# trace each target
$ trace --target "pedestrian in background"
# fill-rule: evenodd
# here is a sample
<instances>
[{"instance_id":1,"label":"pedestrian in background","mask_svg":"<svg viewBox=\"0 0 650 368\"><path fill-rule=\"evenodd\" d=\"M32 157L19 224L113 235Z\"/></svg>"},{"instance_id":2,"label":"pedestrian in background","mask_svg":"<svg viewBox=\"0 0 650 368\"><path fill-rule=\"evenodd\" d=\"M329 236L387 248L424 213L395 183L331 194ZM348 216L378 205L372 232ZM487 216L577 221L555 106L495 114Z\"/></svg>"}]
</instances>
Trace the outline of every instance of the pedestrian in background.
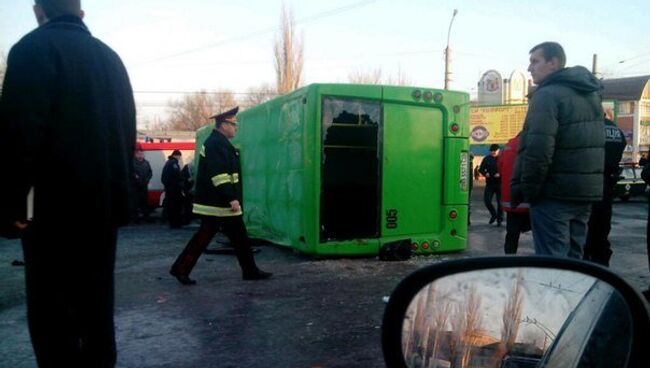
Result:
<instances>
[{"instance_id":1,"label":"pedestrian in background","mask_svg":"<svg viewBox=\"0 0 650 368\"><path fill-rule=\"evenodd\" d=\"M517 157L517 153L521 132L517 136L508 141L500 153L498 163L498 169L501 174L501 191L502 207L506 213L506 233L504 247L505 254L516 254L518 249L518 245L520 234L528 231L531 229L528 203L518 203L515 207L511 202L510 189L513 169Z\"/></svg>"},{"instance_id":2,"label":"pedestrian in background","mask_svg":"<svg viewBox=\"0 0 650 368\"><path fill-rule=\"evenodd\" d=\"M650 161L649 159L649 155L650 153L648 151L643 151L645 152L641 152L641 156L639 160L638 164L641 168L645 167Z\"/></svg>"},{"instance_id":3,"label":"pedestrian in background","mask_svg":"<svg viewBox=\"0 0 650 368\"><path fill-rule=\"evenodd\" d=\"M521 138L511 186L511 202L515 204L525 202L530 203L530 216L536 254L576 258L581 259L587 230L587 225L592 203L602 200L605 134L600 92L602 84L590 71L581 66L565 68L566 58L563 48L556 42L546 42L531 48L529 71L537 88L531 95Z\"/></svg>"},{"instance_id":4,"label":"pedestrian in background","mask_svg":"<svg viewBox=\"0 0 650 368\"><path fill-rule=\"evenodd\" d=\"M240 166L238 153L229 140L235 137L238 127L236 117L238 107L213 117L217 123L214 129L201 148L197 174L195 199L193 207L193 212L201 217L201 225L172 266L170 272L181 283L185 285L191 285L196 283L189 276L199 258L217 232L222 231L230 241L235 251L242 273L242 279L247 280L259 280L271 277L272 273L260 270L255 263L249 237L242 216L242 191L240 177Z\"/></svg>"},{"instance_id":5,"label":"pedestrian in background","mask_svg":"<svg viewBox=\"0 0 650 368\"><path fill-rule=\"evenodd\" d=\"M12 226L20 232L25 260L25 278L28 327L38 367L114 367L116 359L114 328L114 267L118 227L128 223L130 215L136 119L133 95L127 72L118 55L101 41L93 37L82 19L84 15L79 0L36 0L33 10L39 26L13 46L8 56L6 73L0 101L0 151L11 153L11 160L4 160L3 169L13 180L0 180L0 221L3 227ZM34 192L32 221L27 218L26 197L31 187Z\"/></svg>"},{"instance_id":6,"label":"pedestrian in background","mask_svg":"<svg viewBox=\"0 0 650 368\"><path fill-rule=\"evenodd\" d=\"M183 193L183 187L184 183L180 165L182 154L180 150L174 150L168 159L163 168L161 179L164 186L165 197L163 204L164 217L168 220L170 228L175 229L182 227Z\"/></svg>"},{"instance_id":7,"label":"pedestrian in background","mask_svg":"<svg viewBox=\"0 0 650 368\"><path fill-rule=\"evenodd\" d=\"M152 176L152 170L149 161L145 159L144 153L141 147L137 146L134 155L133 163L134 173L134 178L133 182L134 186L134 211L133 220L139 223L140 219L148 220L150 212L148 204L148 186Z\"/></svg>"},{"instance_id":8,"label":"pedestrian in background","mask_svg":"<svg viewBox=\"0 0 650 368\"><path fill-rule=\"evenodd\" d=\"M183 224L189 224L194 217L192 211L194 195L193 163L191 162L183 166L181 173L183 180L183 208L182 212Z\"/></svg>"},{"instance_id":9,"label":"pedestrian in background","mask_svg":"<svg viewBox=\"0 0 650 368\"><path fill-rule=\"evenodd\" d=\"M488 224L492 224L496 221L498 226L500 226L503 219L503 211L501 207L501 177L497 165L499 148L500 148L498 144L492 144L490 147L490 155L484 157L479 167L479 171L486 179L486 186L484 192L484 203L491 216ZM496 195L497 207L496 211L492 203L492 200Z\"/></svg>"},{"instance_id":10,"label":"pedestrian in background","mask_svg":"<svg viewBox=\"0 0 650 368\"><path fill-rule=\"evenodd\" d=\"M605 118L605 159L603 183L603 197L601 201L593 203L588 223L588 228L585 247L583 257L584 260L589 260L607 267L612 254L611 245L608 238L611 229L612 205L616 183L619 179L619 164L621 160L623 152L627 144L624 134L616 125L613 121Z\"/></svg>"}]
</instances>

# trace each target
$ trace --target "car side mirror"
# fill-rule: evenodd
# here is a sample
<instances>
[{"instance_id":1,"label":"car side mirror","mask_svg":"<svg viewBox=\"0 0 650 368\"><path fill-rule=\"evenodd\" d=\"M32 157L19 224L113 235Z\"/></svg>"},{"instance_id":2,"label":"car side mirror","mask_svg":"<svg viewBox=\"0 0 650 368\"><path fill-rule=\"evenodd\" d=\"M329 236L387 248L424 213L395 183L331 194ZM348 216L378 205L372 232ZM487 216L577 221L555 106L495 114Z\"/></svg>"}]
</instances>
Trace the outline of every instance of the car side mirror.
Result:
<instances>
[{"instance_id":1,"label":"car side mirror","mask_svg":"<svg viewBox=\"0 0 650 368\"><path fill-rule=\"evenodd\" d=\"M621 278L607 269L593 264L576 260L535 256L531 257L497 257L464 259L435 264L416 271L401 282L390 297L385 311L382 328L382 347L387 366L392 368L497 367L650 367L650 360L645 351L650 337L650 309L642 295Z\"/></svg>"}]
</instances>

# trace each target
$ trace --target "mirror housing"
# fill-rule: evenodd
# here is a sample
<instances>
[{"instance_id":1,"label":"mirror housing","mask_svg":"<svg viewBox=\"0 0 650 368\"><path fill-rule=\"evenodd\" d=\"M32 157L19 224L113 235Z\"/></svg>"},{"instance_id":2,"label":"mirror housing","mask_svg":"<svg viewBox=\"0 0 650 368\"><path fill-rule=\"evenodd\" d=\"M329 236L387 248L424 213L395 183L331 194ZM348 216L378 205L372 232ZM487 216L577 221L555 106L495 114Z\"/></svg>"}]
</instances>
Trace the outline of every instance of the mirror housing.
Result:
<instances>
[{"instance_id":1,"label":"mirror housing","mask_svg":"<svg viewBox=\"0 0 650 368\"><path fill-rule=\"evenodd\" d=\"M538 256L524 257L491 257L471 258L444 262L425 267L416 271L402 280L391 295L385 310L382 326L382 348L387 368L412 368L407 365L403 350L402 342L404 322L409 307L420 291L432 283L442 278L474 271L486 271L507 268L529 268L571 271L592 277L609 285L620 294L629 309L632 327L631 343L627 367L645 367L650 365L650 356L646 353L647 343L650 339L650 307L641 294L619 276L605 268L594 264L571 259Z\"/></svg>"}]
</instances>

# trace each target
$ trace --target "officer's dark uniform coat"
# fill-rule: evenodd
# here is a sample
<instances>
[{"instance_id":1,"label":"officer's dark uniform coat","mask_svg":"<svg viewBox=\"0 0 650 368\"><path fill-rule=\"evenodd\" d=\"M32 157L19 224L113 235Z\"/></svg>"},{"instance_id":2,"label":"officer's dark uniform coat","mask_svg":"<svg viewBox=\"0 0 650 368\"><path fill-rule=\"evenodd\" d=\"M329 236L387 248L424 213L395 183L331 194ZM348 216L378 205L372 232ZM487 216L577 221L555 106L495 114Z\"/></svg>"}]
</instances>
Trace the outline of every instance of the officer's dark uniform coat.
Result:
<instances>
[{"instance_id":1,"label":"officer's dark uniform coat","mask_svg":"<svg viewBox=\"0 0 650 368\"><path fill-rule=\"evenodd\" d=\"M241 210L233 213L229 203L234 200L242 201L241 188L239 177L240 168L239 157L234 147L226 137L217 130L213 130L211 134L206 140L200 152L199 168L197 174L196 192L193 210L194 213L201 215L221 217L237 216L242 214Z\"/></svg>"}]
</instances>

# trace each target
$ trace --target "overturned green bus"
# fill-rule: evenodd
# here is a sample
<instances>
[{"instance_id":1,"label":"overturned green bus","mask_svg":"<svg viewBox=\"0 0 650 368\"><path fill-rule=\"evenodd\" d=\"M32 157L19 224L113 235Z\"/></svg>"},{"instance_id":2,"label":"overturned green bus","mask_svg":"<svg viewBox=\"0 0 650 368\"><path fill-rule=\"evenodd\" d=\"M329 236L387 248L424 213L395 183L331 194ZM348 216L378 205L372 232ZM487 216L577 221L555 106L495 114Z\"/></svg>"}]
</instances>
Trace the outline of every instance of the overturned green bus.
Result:
<instances>
[{"instance_id":1,"label":"overturned green bus","mask_svg":"<svg viewBox=\"0 0 650 368\"><path fill-rule=\"evenodd\" d=\"M407 244L418 253L434 253L464 250L466 246L469 184L469 96L465 93L410 87L338 84L313 84L242 112L238 116L240 128L233 143L240 150L245 220L251 236L289 247L308 254L329 255L377 255L383 247ZM197 148L208 136L211 126L197 131Z\"/></svg>"}]
</instances>

